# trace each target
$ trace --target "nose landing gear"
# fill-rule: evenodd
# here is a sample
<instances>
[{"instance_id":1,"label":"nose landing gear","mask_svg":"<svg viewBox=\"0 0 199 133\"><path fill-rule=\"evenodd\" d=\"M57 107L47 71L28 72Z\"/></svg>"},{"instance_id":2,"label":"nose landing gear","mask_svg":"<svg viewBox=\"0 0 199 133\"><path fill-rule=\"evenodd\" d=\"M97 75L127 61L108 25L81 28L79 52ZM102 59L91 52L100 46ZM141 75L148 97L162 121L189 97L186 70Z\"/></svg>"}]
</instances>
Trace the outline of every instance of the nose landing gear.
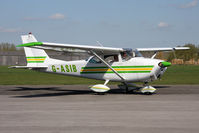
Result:
<instances>
[{"instance_id":1,"label":"nose landing gear","mask_svg":"<svg viewBox=\"0 0 199 133\"><path fill-rule=\"evenodd\" d=\"M144 87L139 87L134 84L130 83L127 83L118 85L118 87L125 90L125 94L126 92L127 94L131 92L132 93L133 92L137 94L138 94L142 93L140 94L150 95L154 94L156 90L155 88L149 85L148 86L148 82L145 82L143 86Z\"/></svg>"}]
</instances>

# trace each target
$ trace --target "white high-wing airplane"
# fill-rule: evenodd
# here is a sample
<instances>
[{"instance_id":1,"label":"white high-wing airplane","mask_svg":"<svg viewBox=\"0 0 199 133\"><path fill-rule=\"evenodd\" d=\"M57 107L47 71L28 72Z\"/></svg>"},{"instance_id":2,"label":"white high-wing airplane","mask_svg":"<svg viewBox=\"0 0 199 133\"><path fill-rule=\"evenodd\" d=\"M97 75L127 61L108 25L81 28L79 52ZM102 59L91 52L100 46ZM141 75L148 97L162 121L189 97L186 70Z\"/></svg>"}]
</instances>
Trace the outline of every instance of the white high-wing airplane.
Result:
<instances>
[{"instance_id":1,"label":"white high-wing airplane","mask_svg":"<svg viewBox=\"0 0 199 133\"><path fill-rule=\"evenodd\" d=\"M130 49L94 46L81 45L67 44L54 43L44 42L38 42L32 34L21 36L23 44L17 46L20 47L24 47L26 57L27 61L27 66L14 66L11 68L27 68L44 72L49 72L59 74L89 78L94 79L103 80L106 82L103 84L98 84L91 87L90 89L98 93L102 92L106 92L111 89L106 85L110 81L114 81L121 82L120 88L126 89L126 93L130 89L137 89L132 82L143 82L145 86L138 90L143 93L150 94L154 93L156 89L153 87L148 85L148 83L161 77L167 68L171 63L162 60L154 59L157 52L162 51L187 50L190 47L161 48L138 48L134 50ZM45 49L60 50L58 51L67 50L73 50L75 49L88 52L92 56L86 60L70 61L66 61L55 59L50 58L45 51ZM144 58L140 53L140 51L154 51L154 55L150 58Z\"/></svg>"}]
</instances>

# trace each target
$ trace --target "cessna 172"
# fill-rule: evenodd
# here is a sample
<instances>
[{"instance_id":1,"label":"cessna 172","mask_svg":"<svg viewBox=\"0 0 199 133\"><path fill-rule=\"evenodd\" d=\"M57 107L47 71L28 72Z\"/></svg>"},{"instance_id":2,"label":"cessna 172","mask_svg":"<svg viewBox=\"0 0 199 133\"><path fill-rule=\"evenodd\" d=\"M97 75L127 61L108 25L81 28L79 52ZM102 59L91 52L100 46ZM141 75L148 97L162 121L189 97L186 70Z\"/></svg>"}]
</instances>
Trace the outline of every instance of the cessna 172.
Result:
<instances>
[{"instance_id":1,"label":"cessna 172","mask_svg":"<svg viewBox=\"0 0 199 133\"><path fill-rule=\"evenodd\" d=\"M91 87L90 89L98 93L103 92L103 93L108 91L111 89L106 85L110 81L115 81L123 83L118 87L125 89L127 93L131 89L137 89L131 82L143 82L145 87L139 88L139 91L143 93L150 94L155 93L156 89L148 84L148 83L161 77L171 63L158 59L154 59L157 52L162 51L166 51L183 50L190 49L187 47L161 48L138 48L133 50L124 48L117 48L98 46L78 45L70 44L66 44L43 42L38 42L31 33L29 35L25 35L21 36L23 44L18 45L18 47L24 47L26 57L27 61L27 66L14 66L11 68L26 68L36 70L43 72L47 72L59 74L89 78L94 79L103 80L106 82L103 84L98 84ZM85 60L71 61L67 61L55 59L50 58L45 51L45 49L57 50L70 49L75 49L82 50L88 52L91 56L89 59ZM150 58L144 58L140 53L140 51L153 51L154 55Z\"/></svg>"}]
</instances>

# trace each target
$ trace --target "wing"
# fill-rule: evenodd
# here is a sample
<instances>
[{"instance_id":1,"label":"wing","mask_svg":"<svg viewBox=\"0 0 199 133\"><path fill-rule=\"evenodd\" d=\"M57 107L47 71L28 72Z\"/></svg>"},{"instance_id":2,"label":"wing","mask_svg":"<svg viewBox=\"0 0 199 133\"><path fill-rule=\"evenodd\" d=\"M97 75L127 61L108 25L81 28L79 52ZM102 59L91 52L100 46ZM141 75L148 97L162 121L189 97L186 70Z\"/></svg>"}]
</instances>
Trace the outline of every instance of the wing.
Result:
<instances>
[{"instance_id":1,"label":"wing","mask_svg":"<svg viewBox=\"0 0 199 133\"><path fill-rule=\"evenodd\" d=\"M99 54L106 54L115 53L119 53L126 50L123 49L121 48L102 47L98 46L81 45L70 44L66 44L54 43L43 42L42 48L43 47L50 47L59 48L63 48L68 51L71 50L75 51L75 50L79 49L77 50L92 51L93 51Z\"/></svg>"},{"instance_id":2,"label":"wing","mask_svg":"<svg viewBox=\"0 0 199 133\"><path fill-rule=\"evenodd\" d=\"M171 48L168 47L164 48L137 48L137 51L143 52L148 51L148 52L155 51L153 52L164 51L169 51L182 50L187 50L191 48L187 47L175 47Z\"/></svg>"},{"instance_id":3,"label":"wing","mask_svg":"<svg viewBox=\"0 0 199 133\"><path fill-rule=\"evenodd\" d=\"M110 54L119 53L127 50L120 48L105 47L97 46L82 45L68 44L57 43L41 42L29 42L31 43L26 43L19 45L16 46L19 47L31 47L45 49L52 49L57 50L55 49L62 51L77 51L78 48L78 50L89 51L93 51L99 54L108 54L112 53ZM35 37L32 35L25 35L21 37L24 38L29 38L31 36Z\"/></svg>"},{"instance_id":4,"label":"wing","mask_svg":"<svg viewBox=\"0 0 199 133\"><path fill-rule=\"evenodd\" d=\"M130 51L133 49L115 48L109 47L93 46L85 45L67 44L58 43L40 42L35 42L36 40L34 36L35 35L30 34L28 35L23 35L22 37L22 41L24 37L25 38L27 39L24 39L29 41L23 41L23 44L19 45L16 46L19 47L31 47L43 49L48 49L60 51L65 51L75 52L86 51L84 52L92 51L98 54L105 54L103 55L110 54L116 54L121 52ZM182 50L186 50L190 48L188 47L175 47L173 48L137 48L136 50L141 52L142 51L152 51L156 52L161 51L165 51ZM30 43L27 43L28 42Z\"/></svg>"}]
</instances>

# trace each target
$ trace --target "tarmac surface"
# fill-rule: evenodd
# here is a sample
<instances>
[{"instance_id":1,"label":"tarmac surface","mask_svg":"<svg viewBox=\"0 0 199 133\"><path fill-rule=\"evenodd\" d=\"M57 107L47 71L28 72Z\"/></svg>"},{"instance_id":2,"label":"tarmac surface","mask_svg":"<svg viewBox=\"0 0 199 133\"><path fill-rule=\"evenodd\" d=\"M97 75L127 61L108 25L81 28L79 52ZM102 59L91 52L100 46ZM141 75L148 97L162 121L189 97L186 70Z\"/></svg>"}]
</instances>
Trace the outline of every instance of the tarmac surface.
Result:
<instances>
[{"instance_id":1,"label":"tarmac surface","mask_svg":"<svg viewBox=\"0 0 199 133\"><path fill-rule=\"evenodd\" d=\"M60 133L199 133L199 85L171 85L155 86L158 90L156 94L152 95L132 94L125 94L123 90L117 88L117 86L111 86L112 90L104 95L97 95L88 89L88 85L74 85L52 86L35 86L31 85L23 86L17 85L19 86L0 86L0 133L33 133L37 132Z\"/></svg>"}]
</instances>

